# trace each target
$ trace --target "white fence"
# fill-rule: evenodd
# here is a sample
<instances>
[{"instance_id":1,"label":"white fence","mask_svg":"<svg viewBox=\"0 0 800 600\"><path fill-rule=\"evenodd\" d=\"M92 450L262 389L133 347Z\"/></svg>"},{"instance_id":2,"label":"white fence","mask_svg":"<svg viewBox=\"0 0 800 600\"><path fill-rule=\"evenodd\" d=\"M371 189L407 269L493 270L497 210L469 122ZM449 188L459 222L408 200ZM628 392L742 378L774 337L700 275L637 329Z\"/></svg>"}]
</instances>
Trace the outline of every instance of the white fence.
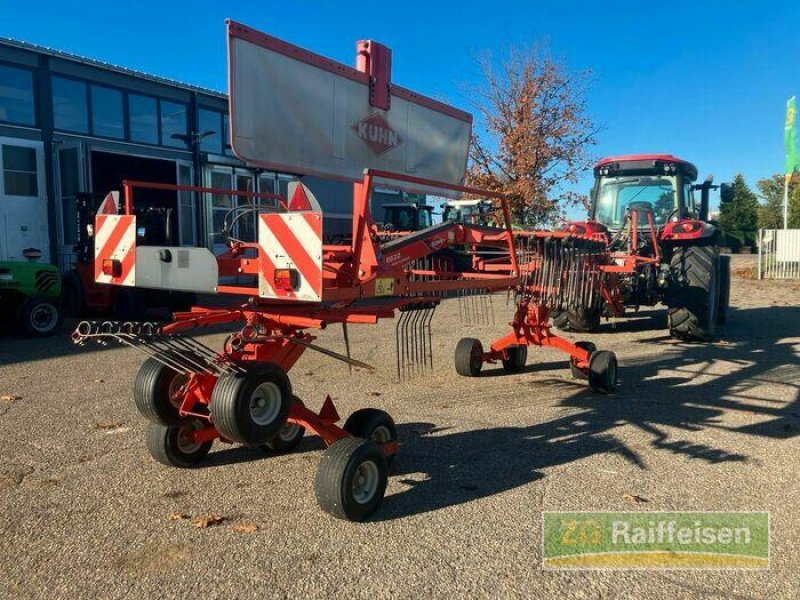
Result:
<instances>
[{"instance_id":1,"label":"white fence","mask_svg":"<svg viewBox=\"0 0 800 600\"><path fill-rule=\"evenodd\" d=\"M758 273L759 279L800 279L800 229L774 229L770 230L762 229L759 233L759 256Z\"/></svg>"}]
</instances>

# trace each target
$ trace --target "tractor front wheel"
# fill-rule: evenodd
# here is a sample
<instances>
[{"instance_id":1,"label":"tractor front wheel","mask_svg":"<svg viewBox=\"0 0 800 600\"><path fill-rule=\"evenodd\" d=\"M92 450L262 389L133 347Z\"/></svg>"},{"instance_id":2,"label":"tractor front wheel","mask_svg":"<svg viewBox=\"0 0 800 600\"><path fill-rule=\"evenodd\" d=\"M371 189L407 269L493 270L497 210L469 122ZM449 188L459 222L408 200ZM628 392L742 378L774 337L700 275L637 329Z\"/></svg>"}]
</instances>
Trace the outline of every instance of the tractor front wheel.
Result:
<instances>
[{"instance_id":1,"label":"tractor front wheel","mask_svg":"<svg viewBox=\"0 0 800 600\"><path fill-rule=\"evenodd\" d=\"M563 331L589 333L596 331L600 325L600 319L601 315L599 310L589 309L576 309L574 310L554 311L552 317L552 321L555 327Z\"/></svg>"},{"instance_id":2,"label":"tractor front wheel","mask_svg":"<svg viewBox=\"0 0 800 600\"><path fill-rule=\"evenodd\" d=\"M719 292L719 261L718 248L714 246L692 246L676 249L673 254L670 265L672 284L669 294L668 316L670 333L673 337L689 341L710 341L714 335L717 322L720 297Z\"/></svg>"}]
</instances>

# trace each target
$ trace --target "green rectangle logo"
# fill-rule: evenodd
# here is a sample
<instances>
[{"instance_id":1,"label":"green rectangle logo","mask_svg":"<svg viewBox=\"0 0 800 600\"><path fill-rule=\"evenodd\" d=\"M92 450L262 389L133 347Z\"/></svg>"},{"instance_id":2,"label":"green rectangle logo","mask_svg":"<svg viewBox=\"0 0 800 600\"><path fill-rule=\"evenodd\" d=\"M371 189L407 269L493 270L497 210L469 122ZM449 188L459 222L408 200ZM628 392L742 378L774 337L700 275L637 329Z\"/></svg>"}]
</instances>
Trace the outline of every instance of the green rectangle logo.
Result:
<instances>
[{"instance_id":1,"label":"green rectangle logo","mask_svg":"<svg viewBox=\"0 0 800 600\"><path fill-rule=\"evenodd\" d=\"M545 568L561 569L769 569L769 513L763 512L543 512L543 563Z\"/></svg>"}]
</instances>

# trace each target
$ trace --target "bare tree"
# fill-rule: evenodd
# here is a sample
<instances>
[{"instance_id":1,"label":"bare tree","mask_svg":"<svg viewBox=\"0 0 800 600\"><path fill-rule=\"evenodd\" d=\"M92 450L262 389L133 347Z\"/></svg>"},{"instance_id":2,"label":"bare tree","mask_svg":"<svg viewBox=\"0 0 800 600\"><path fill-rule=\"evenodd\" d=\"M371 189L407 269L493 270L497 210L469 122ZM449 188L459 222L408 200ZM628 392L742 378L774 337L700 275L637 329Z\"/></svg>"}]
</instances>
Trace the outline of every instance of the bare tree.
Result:
<instances>
[{"instance_id":1,"label":"bare tree","mask_svg":"<svg viewBox=\"0 0 800 600\"><path fill-rule=\"evenodd\" d=\"M547 224L557 220L566 208L586 201L585 197L565 188L578 182L579 175L591 166L588 148L595 143L596 128L586 112L585 93L590 75L588 71L570 72L564 64L552 58L547 51L534 48L527 50L512 49L496 71L489 54L479 60L483 78L482 84L468 87L469 99L479 118L478 124L485 132L473 135L467 178L469 184L505 193L510 197L514 220L521 224Z\"/></svg>"}]
</instances>

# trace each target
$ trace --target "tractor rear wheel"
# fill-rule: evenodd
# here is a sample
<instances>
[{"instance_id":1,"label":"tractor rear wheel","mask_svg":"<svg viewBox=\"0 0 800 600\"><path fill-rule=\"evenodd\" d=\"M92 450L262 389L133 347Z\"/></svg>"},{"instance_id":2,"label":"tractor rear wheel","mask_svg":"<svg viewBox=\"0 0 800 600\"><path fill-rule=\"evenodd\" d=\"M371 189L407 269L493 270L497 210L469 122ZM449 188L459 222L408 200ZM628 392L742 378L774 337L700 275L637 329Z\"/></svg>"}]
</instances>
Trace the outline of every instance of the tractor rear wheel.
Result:
<instances>
[{"instance_id":1,"label":"tractor rear wheel","mask_svg":"<svg viewBox=\"0 0 800 600\"><path fill-rule=\"evenodd\" d=\"M260 445L271 441L285 424L293 399L290 383L286 374L278 365L264 364L250 369L244 373L228 373L220 376L213 390L209 408L213 422L222 437L247 445Z\"/></svg>"},{"instance_id":2,"label":"tractor rear wheel","mask_svg":"<svg viewBox=\"0 0 800 600\"><path fill-rule=\"evenodd\" d=\"M726 324L730 297L730 256L719 256L719 302L717 316L717 324L722 325Z\"/></svg>"},{"instance_id":3,"label":"tractor rear wheel","mask_svg":"<svg viewBox=\"0 0 800 600\"><path fill-rule=\"evenodd\" d=\"M669 295L668 320L671 336L688 341L710 341L713 337L716 329L719 300L719 259L718 248L714 246L692 246L676 249L673 254L670 265L672 276L672 284Z\"/></svg>"},{"instance_id":4,"label":"tractor rear wheel","mask_svg":"<svg viewBox=\"0 0 800 600\"><path fill-rule=\"evenodd\" d=\"M528 348L524 345L506 347L508 358L502 360L503 367L506 372L513 373L521 372L524 368L527 360Z\"/></svg>"},{"instance_id":5,"label":"tractor rear wheel","mask_svg":"<svg viewBox=\"0 0 800 600\"><path fill-rule=\"evenodd\" d=\"M462 338L456 346L454 358L456 372L460 375L468 377L475 377L480 373L483 363L483 349L480 340L473 338Z\"/></svg>"},{"instance_id":6,"label":"tractor rear wheel","mask_svg":"<svg viewBox=\"0 0 800 600\"><path fill-rule=\"evenodd\" d=\"M563 331L580 332L589 333L597 330L600 325L600 311L595 309L573 309L575 310L554 311L552 315L552 321L555 327Z\"/></svg>"}]
</instances>

